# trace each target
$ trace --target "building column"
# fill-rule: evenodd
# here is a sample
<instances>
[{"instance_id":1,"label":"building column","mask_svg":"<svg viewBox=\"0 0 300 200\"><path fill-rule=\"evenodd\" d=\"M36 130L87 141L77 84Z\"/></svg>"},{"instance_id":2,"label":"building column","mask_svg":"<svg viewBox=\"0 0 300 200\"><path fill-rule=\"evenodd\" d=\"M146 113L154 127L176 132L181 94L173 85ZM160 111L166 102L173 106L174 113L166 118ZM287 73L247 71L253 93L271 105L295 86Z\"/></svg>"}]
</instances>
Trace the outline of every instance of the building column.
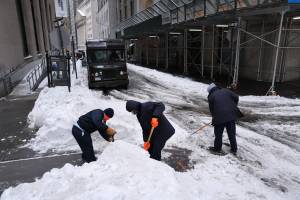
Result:
<instances>
[{"instance_id":1,"label":"building column","mask_svg":"<svg viewBox=\"0 0 300 200\"><path fill-rule=\"evenodd\" d=\"M47 4L46 1L44 1L40 0L40 6L42 13L41 12L42 18L42 22L44 34L45 50L50 50L50 36L49 29L47 21L47 14L46 9L45 9Z\"/></svg>"},{"instance_id":2,"label":"building column","mask_svg":"<svg viewBox=\"0 0 300 200\"><path fill-rule=\"evenodd\" d=\"M40 53L44 52L45 50L43 32L43 28L41 16L42 15L40 11L40 7L39 0L33 0L33 2L34 12L35 16L33 16L35 21L36 27L37 37Z\"/></svg>"}]
</instances>

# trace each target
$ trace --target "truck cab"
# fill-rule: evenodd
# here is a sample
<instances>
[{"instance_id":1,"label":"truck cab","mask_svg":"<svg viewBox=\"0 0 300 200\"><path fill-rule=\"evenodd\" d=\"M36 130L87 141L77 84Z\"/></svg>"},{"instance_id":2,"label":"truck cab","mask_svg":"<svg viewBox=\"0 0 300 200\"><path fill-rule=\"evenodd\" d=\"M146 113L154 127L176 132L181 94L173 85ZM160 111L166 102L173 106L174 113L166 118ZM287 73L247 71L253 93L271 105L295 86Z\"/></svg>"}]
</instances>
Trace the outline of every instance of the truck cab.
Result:
<instances>
[{"instance_id":1,"label":"truck cab","mask_svg":"<svg viewBox=\"0 0 300 200\"><path fill-rule=\"evenodd\" d=\"M119 88L119 87L127 89L129 83L126 63L125 50L125 46L122 40L114 39L108 40L88 40L86 43L87 63L88 67L88 84L89 88Z\"/></svg>"}]
</instances>

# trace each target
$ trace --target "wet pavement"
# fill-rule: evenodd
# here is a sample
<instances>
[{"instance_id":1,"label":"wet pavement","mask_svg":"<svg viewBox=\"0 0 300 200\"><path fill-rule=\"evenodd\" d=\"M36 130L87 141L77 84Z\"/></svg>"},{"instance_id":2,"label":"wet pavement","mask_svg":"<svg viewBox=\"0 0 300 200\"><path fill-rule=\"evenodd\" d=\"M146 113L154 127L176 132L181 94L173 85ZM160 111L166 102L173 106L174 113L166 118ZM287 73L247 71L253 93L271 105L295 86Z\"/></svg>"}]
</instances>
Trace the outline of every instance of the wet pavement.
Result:
<instances>
[{"instance_id":1,"label":"wet pavement","mask_svg":"<svg viewBox=\"0 0 300 200\"><path fill-rule=\"evenodd\" d=\"M60 155L46 156L42 157L38 157L27 159L22 159L0 162L0 175L1 179L0 184L0 195L7 188L11 186L15 186L21 183L27 182L34 182L36 178L40 178L45 172L49 171L54 168L59 168L63 167L67 163L74 165L82 165L81 154L75 153L76 154Z\"/></svg>"},{"instance_id":2,"label":"wet pavement","mask_svg":"<svg viewBox=\"0 0 300 200\"><path fill-rule=\"evenodd\" d=\"M33 137L36 130L28 128L27 120L27 116L32 109L38 94L34 94L27 96L9 96L0 100L0 125L1 129L0 142L0 161L22 158L31 157L35 154L29 149L21 148L16 148L24 144Z\"/></svg>"},{"instance_id":3,"label":"wet pavement","mask_svg":"<svg viewBox=\"0 0 300 200\"><path fill-rule=\"evenodd\" d=\"M11 95L0 99L0 128L1 126L0 135L0 195L7 188L11 186L15 186L21 183L28 182L32 182L37 178L41 177L44 173L54 168L59 168L68 163L79 165L81 164L81 155L77 153L73 153L66 155L52 155L46 154L40 155L30 149L22 147L25 144L33 137L34 137L37 130L29 128L27 122L27 116L32 109L39 93L38 92L30 95L22 96L17 96Z\"/></svg>"}]
</instances>

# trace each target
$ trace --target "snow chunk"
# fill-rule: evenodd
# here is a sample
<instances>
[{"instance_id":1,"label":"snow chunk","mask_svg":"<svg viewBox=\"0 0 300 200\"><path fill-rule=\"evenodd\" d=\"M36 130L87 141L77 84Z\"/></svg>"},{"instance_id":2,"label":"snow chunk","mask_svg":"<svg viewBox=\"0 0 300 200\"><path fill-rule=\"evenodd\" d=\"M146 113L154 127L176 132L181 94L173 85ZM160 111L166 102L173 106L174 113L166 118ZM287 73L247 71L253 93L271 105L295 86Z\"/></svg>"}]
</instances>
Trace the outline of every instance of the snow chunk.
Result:
<instances>
[{"instance_id":1,"label":"snow chunk","mask_svg":"<svg viewBox=\"0 0 300 200\"><path fill-rule=\"evenodd\" d=\"M62 169L53 169L49 172L45 173L42 178L37 180L33 183L27 183L21 184L16 187L5 190L1 197L1 200L26 199L36 200L43 199L68 199L72 200L79 199L103 199L107 200L114 199L126 199L130 200L139 199L149 200L158 199L179 199L181 200L200 199L201 192L196 181L186 174L175 172L172 168L167 165L149 158L147 152L137 146L122 141L118 141L109 145L98 159L98 161L86 164L80 167L67 164Z\"/></svg>"}]
</instances>

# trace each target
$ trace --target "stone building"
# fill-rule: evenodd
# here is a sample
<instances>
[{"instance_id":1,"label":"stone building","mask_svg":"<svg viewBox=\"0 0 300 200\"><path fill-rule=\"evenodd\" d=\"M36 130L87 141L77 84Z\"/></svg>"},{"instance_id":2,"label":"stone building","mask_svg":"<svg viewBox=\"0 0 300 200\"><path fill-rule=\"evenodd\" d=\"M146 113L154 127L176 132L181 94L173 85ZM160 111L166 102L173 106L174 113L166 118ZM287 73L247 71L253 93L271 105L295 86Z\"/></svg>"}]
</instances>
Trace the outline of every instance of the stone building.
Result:
<instances>
[{"instance_id":1,"label":"stone building","mask_svg":"<svg viewBox=\"0 0 300 200\"><path fill-rule=\"evenodd\" d=\"M2 0L0 3L0 45L0 96L6 95L7 91L4 91L3 80L4 76L23 67L40 58L45 51L50 49L50 33L54 28L53 21L55 17L55 8L53 0ZM21 74L20 78L24 77L27 74Z\"/></svg>"}]
</instances>

